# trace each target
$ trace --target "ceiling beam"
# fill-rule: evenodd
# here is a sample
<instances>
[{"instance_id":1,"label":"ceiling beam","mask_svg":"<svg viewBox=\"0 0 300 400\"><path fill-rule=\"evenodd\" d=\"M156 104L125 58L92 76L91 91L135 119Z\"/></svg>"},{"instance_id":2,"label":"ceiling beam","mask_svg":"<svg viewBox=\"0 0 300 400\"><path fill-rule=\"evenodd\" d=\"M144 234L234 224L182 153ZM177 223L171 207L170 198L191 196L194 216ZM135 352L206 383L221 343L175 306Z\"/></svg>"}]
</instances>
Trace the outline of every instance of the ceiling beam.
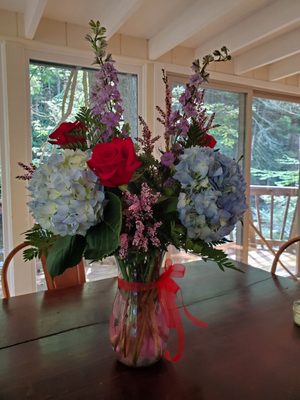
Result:
<instances>
[{"instance_id":1,"label":"ceiling beam","mask_svg":"<svg viewBox=\"0 0 300 400\"><path fill-rule=\"evenodd\" d=\"M274 81L286 78L287 77L300 73L300 53L297 54L272 64L269 67L269 79L270 81Z\"/></svg>"},{"instance_id":2,"label":"ceiling beam","mask_svg":"<svg viewBox=\"0 0 300 400\"><path fill-rule=\"evenodd\" d=\"M27 2L27 5L24 14L24 30L25 38L29 39L33 39L34 36L37 29L47 3L47 0L31 0Z\"/></svg>"},{"instance_id":3,"label":"ceiling beam","mask_svg":"<svg viewBox=\"0 0 300 400\"><path fill-rule=\"evenodd\" d=\"M259 10L247 18L224 31L219 35L208 40L196 49L195 53L197 58L202 57L206 54L208 54L224 45L228 47L232 53L236 52L260 40L300 21L300 0L279 0Z\"/></svg>"},{"instance_id":4,"label":"ceiling beam","mask_svg":"<svg viewBox=\"0 0 300 400\"><path fill-rule=\"evenodd\" d=\"M300 38L300 28L292 31L275 38L263 44L253 48L238 56L234 58L234 72L239 75L257 68L267 65L298 53L300 52L300 46L299 48Z\"/></svg>"},{"instance_id":5,"label":"ceiling beam","mask_svg":"<svg viewBox=\"0 0 300 400\"><path fill-rule=\"evenodd\" d=\"M167 52L172 49L203 29L214 24L222 23L222 19L232 11L235 7L241 7L248 2L244 0L216 0L202 1L196 0L191 6L186 8L184 12L174 19L164 28L149 40L149 57L151 60L155 60Z\"/></svg>"},{"instance_id":6,"label":"ceiling beam","mask_svg":"<svg viewBox=\"0 0 300 400\"><path fill-rule=\"evenodd\" d=\"M118 30L126 21L139 7L142 4L143 0L110 0L106 6L101 14L101 20L104 23L107 30L107 35L106 35L108 39L114 35Z\"/></svg>"}]
</instances>

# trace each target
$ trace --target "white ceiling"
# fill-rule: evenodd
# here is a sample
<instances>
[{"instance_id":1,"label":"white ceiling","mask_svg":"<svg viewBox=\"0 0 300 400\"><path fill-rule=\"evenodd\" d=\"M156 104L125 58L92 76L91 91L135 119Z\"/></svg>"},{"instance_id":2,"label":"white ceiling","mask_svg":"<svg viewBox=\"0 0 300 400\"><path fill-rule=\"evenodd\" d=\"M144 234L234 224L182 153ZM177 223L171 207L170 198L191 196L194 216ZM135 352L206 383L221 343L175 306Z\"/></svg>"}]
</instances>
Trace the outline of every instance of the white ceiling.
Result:
<instances>
[{"instance_id":1,"label":"white ceiling","mask_svg":"<svg viewBox=\"0 0 300 400\"><path fill-rule=\"evenodd\" d=\"M90 19L99 19L107 28L108 36L118 33L143 38L149 40L149 59L155 60L177 46L184 46L194 49L196 57L200 57L225 44L230 49L234 59L235 73L239 75L254 70L263 66L267 66L270 80L278 80L286 77L300 74L300 0L0 0L0 8L24 14L25 35L28 39L33 39L40 20L44 17L80 25L87 26Z\"/></svg>"}]
</instances>

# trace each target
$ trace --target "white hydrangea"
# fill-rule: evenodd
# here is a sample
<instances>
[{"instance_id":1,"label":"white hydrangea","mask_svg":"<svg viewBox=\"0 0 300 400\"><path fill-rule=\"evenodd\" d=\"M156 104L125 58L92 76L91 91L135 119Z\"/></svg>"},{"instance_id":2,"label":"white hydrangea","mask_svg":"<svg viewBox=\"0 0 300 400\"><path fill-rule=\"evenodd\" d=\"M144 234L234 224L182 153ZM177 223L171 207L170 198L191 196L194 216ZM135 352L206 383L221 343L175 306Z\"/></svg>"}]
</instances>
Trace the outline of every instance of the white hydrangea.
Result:
<instances>
[{"instance_id":1,"label":"white hydrangea","mask_svg":"<svg viewBox=\"0 0 300 400\"><path fill-rule=\"evenodd\" d=\"M45 229L61 236L80 234L85 235L87 230L101 220L103 213L104 190L97 177L89 168L86 163L88 156L86 153L78 149L74 151L66 149L63 153L51 155L48 160L42 164L35 170L28 186L30 192L31 200L28 205L35 220Z\"/></svg>"}]
</instances>

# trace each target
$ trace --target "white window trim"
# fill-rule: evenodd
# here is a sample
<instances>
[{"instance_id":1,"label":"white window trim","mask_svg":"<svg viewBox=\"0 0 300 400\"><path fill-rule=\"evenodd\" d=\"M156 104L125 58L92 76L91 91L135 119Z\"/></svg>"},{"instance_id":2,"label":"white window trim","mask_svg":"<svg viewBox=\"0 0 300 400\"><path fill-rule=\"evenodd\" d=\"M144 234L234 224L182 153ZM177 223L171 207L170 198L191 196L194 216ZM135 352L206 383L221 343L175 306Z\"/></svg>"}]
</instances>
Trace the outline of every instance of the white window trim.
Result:
<instances>
[{"instance_id":1,"label":"white window trim","mask_svg":"<svg viewBox=\"0 0 300 400\"><path fill-rule=\"evenodd\" d=\"M12 220L12 212L10 191L3 188L9 188L10 170L10 166L8 161L9 147L9 138L6 132L8 132L8 116L6 96L5 94L7 90L6 85L6 67L5 46L5 42L1 40L0 45L0 132L2 132L0 139L0 144L1 156L0 154L1 166L2 192L2 216L3 238L4 259L6 254L4 249L11 249L13 245L12 225L8 222ZM10 283L9 287L13 294L15 290L12 268L8 269L8 279Z\"/></svg>"}]
</instances>

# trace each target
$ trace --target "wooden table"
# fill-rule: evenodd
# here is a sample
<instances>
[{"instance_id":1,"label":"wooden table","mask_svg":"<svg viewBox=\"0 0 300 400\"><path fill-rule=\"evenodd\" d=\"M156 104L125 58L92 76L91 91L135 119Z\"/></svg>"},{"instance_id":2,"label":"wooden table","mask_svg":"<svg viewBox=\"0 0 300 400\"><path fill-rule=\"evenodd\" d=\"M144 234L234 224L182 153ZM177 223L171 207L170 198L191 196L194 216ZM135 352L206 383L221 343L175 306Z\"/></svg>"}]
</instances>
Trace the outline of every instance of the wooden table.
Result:
<instances>
[{"instance_id":1,"label":"wooden table","mask_svg":"<svg viewBox=\"0 0 300 400\"><path fill-rule=\"evenodd\" d=\"M300 329L293 324L292 305L294 299L300 298L300 285L286 278L275 278L265 272L249 267L242 273L231 271L221 272L215 265L194 262L187 265L187 275L178 281L182 288L184 299L191 313L209 323L208 329L199 329L183 317L185 333L185 350L183 358L175 364L164 361L145 369L132 369L124 366L116 361L108 340L107 323L115 291L115 280L111 279L86 284L81 287L22 296L2 302L0 312L0 400L49 399L145 400L149 399L162 400L178 399L183 400L245 400L249 399L292 400L300 399ZM176 335L170 339L169 349L176 349Z\"/></svg>"}]
</instances>

